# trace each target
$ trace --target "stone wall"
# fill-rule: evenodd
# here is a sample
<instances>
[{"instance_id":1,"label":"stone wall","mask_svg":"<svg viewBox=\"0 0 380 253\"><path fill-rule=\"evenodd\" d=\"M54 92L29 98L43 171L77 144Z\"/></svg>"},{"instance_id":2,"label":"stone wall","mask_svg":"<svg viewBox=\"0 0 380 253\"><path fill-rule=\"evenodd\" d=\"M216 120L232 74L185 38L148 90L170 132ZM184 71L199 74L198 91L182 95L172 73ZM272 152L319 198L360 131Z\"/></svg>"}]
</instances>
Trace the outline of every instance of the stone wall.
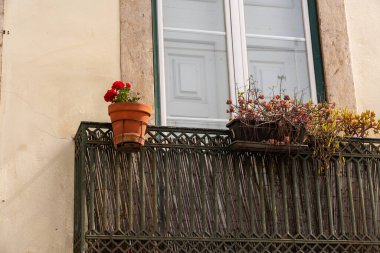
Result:
<instances>
[{"instance_id":1,"label":"stone wall","mask_svg":"<svg viewBox=\"0 0 380 253\"><path fill-rule=\"evenodd\" d=\"M154 108L154 87L153 64L153 53L152 30L152 17L151 0L120 0L120 11L121 55L121 75L123 81L130 81L135 84L136 90L143 94L143 101L152 105L153 110ZM151 118L151 123L154 123L154 113Z\"/></svg>"},{"instance_id":2,"label":"stone wall","mask_svg":"<svg viewBox=\"0 0 380 253\"><path fill-rule=\"evenodd\" d=\"M325 83L327 100L336 102L339 107L345 107L356 110L356 102L354 84L352 72L349 43L349 39L347 31L347 27L344 0L317 0L317 4L319 19L321 43Z\"/></svg>"}]
</instances>

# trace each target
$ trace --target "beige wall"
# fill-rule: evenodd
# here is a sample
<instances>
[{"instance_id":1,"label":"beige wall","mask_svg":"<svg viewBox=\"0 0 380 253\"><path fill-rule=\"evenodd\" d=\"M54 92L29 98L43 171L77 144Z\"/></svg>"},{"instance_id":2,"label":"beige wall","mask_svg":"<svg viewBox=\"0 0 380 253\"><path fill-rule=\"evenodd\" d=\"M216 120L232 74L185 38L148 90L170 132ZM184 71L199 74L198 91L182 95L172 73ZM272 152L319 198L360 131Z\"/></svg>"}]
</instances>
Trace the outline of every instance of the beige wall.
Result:
<instances>
[{"instance_id":1,"label":"beige wall","mask_svg":"<svg viewBox=\"0 0 380 253\"><path fill-rule=\"evenodd\" d=\"M5 6L5 20L4 29L10 32L4 39L0 110L0 253L35 252L72 252L74 143L72 139L80 121L108 121L107 106L102 97L109 85L121 76L120 69L128 80L136 82L140 91L146 91L146 101L153 102L152 60L150 1L122 0L120 6L122 14L119 18L119 1L99 0L39 0L17 1L7 0ZM380 0L366 0L366 4L358 0L318 0L321 23L321 32L328 92L349 106L376 109L380 116L380 92L378 64L380 49L377 45L380 34ZM123 61L120 66L120 32L124 45L121 49ZM135 15L126 16L133 6ZM349 81L350 89L343 85ZM343 24L348 19L348 28Z\"/></svg>"},{"instance_id":2,"label":"beige wall","mask_svg":"<svg viewBox=\"0 0 380 253\"><path fill-rule=\"evenodd\" d=\"M345 5L346 13L352 64L352 68L354 80L356 97L357 108L359 112L368 109L372 109L376 111L379 118L380 115L380 15L380 0L367 0L363 1L355 0L345 0Z\"/></svg>"},{"instance_id":3,"label":"beige wall","mask_svg":"<svg viewBox=\"0 0 380 253\"><path fill-rule=\"evenodd\" d=\"M3 33L2 31L4 31L5 34L7 32L3 29L4 13L4 0L0 0L0 70L1 70L2 62L2 56L3 38ZM0 72L0 102L1 100L1 71Z\"/></svg>"},{"instance_id":4,"label":"beige wall","mask_svg":"<svg viewBox=\"0 0 380 253\"><path fill-rule=\"evenodd\" d=\"M106 0L37 0L19 1L7 0L5 4L5 20L4 29L9 30L10 34L4 37L0 116L0 253L33 252L48 253L72 252L73 214L73 180L74 144L72 139L81 120L108 121L107 106L103 99L103 94L113 81L120 78L119 2Z\"/></svg>"}]
</instances>

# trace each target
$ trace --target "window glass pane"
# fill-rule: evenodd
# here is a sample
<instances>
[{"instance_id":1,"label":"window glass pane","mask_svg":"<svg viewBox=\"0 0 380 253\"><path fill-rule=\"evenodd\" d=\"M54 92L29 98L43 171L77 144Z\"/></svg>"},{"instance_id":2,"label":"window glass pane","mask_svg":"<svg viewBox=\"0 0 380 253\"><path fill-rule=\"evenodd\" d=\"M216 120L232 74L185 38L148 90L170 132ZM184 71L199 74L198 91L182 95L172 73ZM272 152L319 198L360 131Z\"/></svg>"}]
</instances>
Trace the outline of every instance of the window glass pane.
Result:
<instances>
[{"instance_id":1,"label":"window glass pane","mask_svg":"<svg viewBox=\"0 0 380 253\"><path fill-rule=\"evenodd\" d=\"M251 34L275 35L279 36L304 37L304 33L301 0L244 0L244 6L246 29L246 33Z\"/></svg>"},{"instance_id":2,"label":"window glass pane","mask_svg":"<svg viewBox=\"0 0 380 253\"><path fill-rule=\"evenodd\" d=\"M163 0L164 22L164 27L172 27L190 29L217 31L223 32L225 31L224 18L224 0Z\"/></svg>"},{"instance_id":3,"label":"window glass pane","mask_svg":"<svg viewBox=\"0 0 380 253\"><path fill-rule=\"evenodd\" d=\"M305 36L301 0L244 0L244 13L246 34L248 65L249 72L257 81L260 89L262 89L267 96L272 96L273 91L279 94L279 85L278 76L283 76L287 79L283 83L282 88L287 90L285 92L291 96L308 100L311 96Z\"/></svg>"},{"instance_id":4,"label":"window glass pane","mask_svg":"<svg viewBox=\"0 0 380 253\"><path fill-rule=\"evenodd\" d=\"M215 128L225 127L228 116L226 112L225 101L229 94L226 43L226 36L224 22L223 0L163 0L164 40L165 74L165 78L167 125Z\"/></svg>"}]
</instances>

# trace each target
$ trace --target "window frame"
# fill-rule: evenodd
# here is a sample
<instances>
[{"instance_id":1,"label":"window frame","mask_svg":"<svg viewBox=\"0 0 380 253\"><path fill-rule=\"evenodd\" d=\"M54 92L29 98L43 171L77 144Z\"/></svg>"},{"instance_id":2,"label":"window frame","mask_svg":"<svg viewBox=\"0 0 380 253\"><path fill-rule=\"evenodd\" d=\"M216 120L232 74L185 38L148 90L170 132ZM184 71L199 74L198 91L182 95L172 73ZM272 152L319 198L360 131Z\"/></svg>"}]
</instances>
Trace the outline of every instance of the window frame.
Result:
<instances>
[{"instance_id":1,"label":"window frame","mask_svg":"<svg viewBox=\"0 0 380 253\"><path fill-rule=\"evenodd\" d=\"M224 1L227 48L227 65L230 85L229 89L231 97L234 97L236 85L246 83L248 79L248 69L246 39L244 16L244 4L243 0L234 1L228 0L222 0ZM318 19L315 0L301 0L302 6L304 26L307 61L311 95L313 102L320 102L325 101L324 82L323 68L322 64L318 23ZM156 121L156 125L166 125L166 100L164 60L163 12L162 7L162 0L152 0L151 4L152 8L152 24L153 48L155 101ZM233 62L237 57L241 62ZM239 45L234 47L232 45Z\"/></svg>"}]
</instances>

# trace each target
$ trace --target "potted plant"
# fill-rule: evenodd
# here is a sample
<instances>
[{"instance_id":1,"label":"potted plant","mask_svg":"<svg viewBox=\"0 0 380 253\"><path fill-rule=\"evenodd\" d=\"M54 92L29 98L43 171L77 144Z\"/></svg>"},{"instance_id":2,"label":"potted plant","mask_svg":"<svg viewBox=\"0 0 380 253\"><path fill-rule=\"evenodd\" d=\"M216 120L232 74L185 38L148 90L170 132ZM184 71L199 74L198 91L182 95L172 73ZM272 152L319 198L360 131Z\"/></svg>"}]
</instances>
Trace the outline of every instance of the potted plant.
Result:
<instances>
[{"instance_id":1,"label":"potted plant","mask_svg":"<svg viewBox=\"0 0 380 253\"><path fill-rule=\"evenodd\" d=\"M139 93L134 93L131 91L132 87L131 83L124 83L121 81L115 81L110 89L106 93L104 96L104 100L111 103L108 107L108 113L111 119L114 137L113 138L114 144L117 149L123 149L129 151L134 151L139 149L144 145L145 139L145 133L152 110L151 106L138 102L141 98Z\"/></svg>"},{"instance_id":2,"label":"potted plant","mask_svg":"<svg viewBox=\"0 0 380 253\"><path fill-rule=\"evenodd\" d=\"M237 103L234 104L231 99L227 99L227 104L231 107L227 110L233 117L227 125L230 130L232 141L248 141L253 142L274 144L278 145L289 144L302 144L305 138L306 130L312 119L309 110L309 103L300 103L300 101L282 93L274 95L270 98L265 99L265 95L255 87L254 82L250 78L250 86L248 90L244 92L239 92L237 98Z\"/></svg>"},{"instance_id":3,"label":"potted plant","mask_svg":"<svg viewBox=\"0 0 380 253\"><path fill-rule=\"evenodd\" d=\"M237 103L234 104L231 99L227 99L227 104L231 107L226 111L233 116L227 125L230 129L230 134L233 141L231 147L261 149L257 144L266 145L265 150L271 149L278 150L278 146L287 146L291 149L299 149L300 144L313 150L314 158L321 164L320 168L324 170L329 168L331 158L339 151L340 145L344 140L354 137L361 138L368 136L371 131L376 134L380 132L380 120L377 120L374 112L368 110L360 114L356 114L346 109L337 109L334 103L321 103L315 104L310 101L303 103L299 100L290 98L282 92L269 98L265 99L264 94L257 89L254 83L250 77L250 87L244 92L239 92L237 98ZM339 161L344 163L344 160L339 154ZM251 143L247 145L242 145L242 143Z\"/></svg>"}]
</instances>

